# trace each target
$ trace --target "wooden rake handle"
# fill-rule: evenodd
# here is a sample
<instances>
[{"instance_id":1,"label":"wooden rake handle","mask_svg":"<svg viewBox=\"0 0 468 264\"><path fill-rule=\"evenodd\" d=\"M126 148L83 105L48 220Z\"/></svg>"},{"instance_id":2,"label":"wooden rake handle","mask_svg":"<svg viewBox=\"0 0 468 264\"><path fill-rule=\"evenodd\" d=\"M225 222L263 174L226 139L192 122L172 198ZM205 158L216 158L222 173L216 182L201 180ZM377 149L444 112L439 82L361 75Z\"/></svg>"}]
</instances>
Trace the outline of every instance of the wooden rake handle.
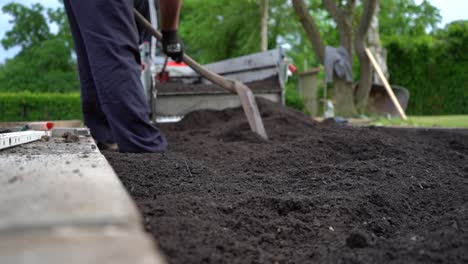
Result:
<instances>
[{"instance_id":1,"label":"wooden rake handle","mask_svg":"<svg viewBox=\"0 0 468 264\"><path fill-rule=\"evenodd\" d=\"M407 120L408 119L395 94L383 72L381 68L378 64L373 54L372 53L369 48L366 48L366 53L380 78L383 83L385 88L397 110L398 110L399 114L403 120Z\"/></svg>"}]
</instances>

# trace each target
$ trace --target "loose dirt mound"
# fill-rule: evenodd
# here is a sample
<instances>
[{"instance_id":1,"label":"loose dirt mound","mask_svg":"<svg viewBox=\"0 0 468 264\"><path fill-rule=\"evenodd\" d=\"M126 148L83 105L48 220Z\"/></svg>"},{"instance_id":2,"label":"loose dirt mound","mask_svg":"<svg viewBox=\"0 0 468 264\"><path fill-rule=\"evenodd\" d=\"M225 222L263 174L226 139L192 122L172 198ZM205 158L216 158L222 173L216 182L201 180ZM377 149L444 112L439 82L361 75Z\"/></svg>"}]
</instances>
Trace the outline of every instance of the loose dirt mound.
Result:
<instances>
[{"instance_id":1,"label":"loose dirt mound","mask_svg":"<svg viewBox=\"0 0 468 264\"><path fill-rule=\"evenodd\" d=\"M181 123L161 126L171 142L171 150L166 155L152 154L140 155L105 153L109 160L136 201L144 216L147 230L153 234L171 263L468 263L468 133L461 131L438 131L356 128L319 124L292 110L260 100L259 103L271 141L265 141L250 132L240 108L219 112L203 111L190 114Z\"/></svg>"}]
</instances>

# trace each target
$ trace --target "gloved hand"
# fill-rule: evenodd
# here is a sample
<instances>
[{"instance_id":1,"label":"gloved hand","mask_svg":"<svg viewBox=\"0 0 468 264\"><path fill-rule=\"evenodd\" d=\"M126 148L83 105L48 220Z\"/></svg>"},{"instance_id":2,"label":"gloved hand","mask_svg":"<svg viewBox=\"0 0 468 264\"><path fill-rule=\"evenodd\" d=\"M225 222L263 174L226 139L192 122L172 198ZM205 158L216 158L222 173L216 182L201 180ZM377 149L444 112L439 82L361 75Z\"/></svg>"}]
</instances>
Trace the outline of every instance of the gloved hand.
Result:
<instances>
[{"instance_id":1,"label":"gloved hand","mask_svg":"<svg viewBox=\"0 0 468 264\"><path fill-rule=\"evenodd\" d=\"M178 37L177 30L162 30L163 40L162 42L163 50L166 54L168 56L178 63L182 62L183 61L184 49L184 45L181 39Z\"/></svg>"}]
</instances>

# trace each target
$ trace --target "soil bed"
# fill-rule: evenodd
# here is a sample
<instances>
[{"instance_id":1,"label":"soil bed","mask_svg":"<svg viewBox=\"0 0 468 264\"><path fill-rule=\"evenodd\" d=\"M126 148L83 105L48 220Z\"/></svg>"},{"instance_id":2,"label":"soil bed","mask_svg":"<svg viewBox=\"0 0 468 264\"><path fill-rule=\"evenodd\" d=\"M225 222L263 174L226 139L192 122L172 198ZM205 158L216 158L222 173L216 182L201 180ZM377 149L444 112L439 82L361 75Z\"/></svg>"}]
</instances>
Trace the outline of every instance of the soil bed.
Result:
<instances>
[{"instance_id":1,"label":"soil bed","mask_svg":"<svg viewBox=\"0 0 468 264\"><path fill-rule=\"evenodd\" d=\"M161 126L172 144L168 154L132 154L104 153L134 198L144 215L146 228L159 242L170 263L468 263L468 131L450 131L408 130L373 128L356 128L345 126L318 124L297 112L260 100L259 104L271 141L263 141L251 133L240 109L218 112L202 111L189 114L182 122Z\"/></svg>"}]
</instances>

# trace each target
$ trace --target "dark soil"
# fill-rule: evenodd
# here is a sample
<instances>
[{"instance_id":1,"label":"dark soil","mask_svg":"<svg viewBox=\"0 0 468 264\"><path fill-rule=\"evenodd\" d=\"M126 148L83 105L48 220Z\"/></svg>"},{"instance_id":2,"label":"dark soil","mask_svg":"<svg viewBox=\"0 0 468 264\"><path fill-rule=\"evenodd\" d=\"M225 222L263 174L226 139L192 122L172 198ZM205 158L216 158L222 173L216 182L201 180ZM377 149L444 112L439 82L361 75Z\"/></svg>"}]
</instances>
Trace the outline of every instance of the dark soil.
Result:
<instances>
[{"instance_id":1,"label":"dark soil","mask_svg":"<svg viewBox=\"0 0 468 264\"><path fill-rule=\"evenodd\" d=\"M345 126L319 124L298 113L264 101L258 101L271 141L264 141L251 133L240 109L219 112L203 111L190 114L180 123L161 126L172 144L168 154L131 154L105 153L143 213L147 230L156 238L170 263L468 263L468 132L462 131L384 129L380 128L356 128Z\"/></svg>"},{"instance_id":2,"label":"dark soil","mask_svg":"<svg viewBox=\"0 0 468 264\"><path fill-rule=\"evenodd\" d=\"M70 132L67 132L63 134L62 137L65 143L76 143L80 141L80 140L79 136L74 134Z\"/></svg>"}]
</instances>

